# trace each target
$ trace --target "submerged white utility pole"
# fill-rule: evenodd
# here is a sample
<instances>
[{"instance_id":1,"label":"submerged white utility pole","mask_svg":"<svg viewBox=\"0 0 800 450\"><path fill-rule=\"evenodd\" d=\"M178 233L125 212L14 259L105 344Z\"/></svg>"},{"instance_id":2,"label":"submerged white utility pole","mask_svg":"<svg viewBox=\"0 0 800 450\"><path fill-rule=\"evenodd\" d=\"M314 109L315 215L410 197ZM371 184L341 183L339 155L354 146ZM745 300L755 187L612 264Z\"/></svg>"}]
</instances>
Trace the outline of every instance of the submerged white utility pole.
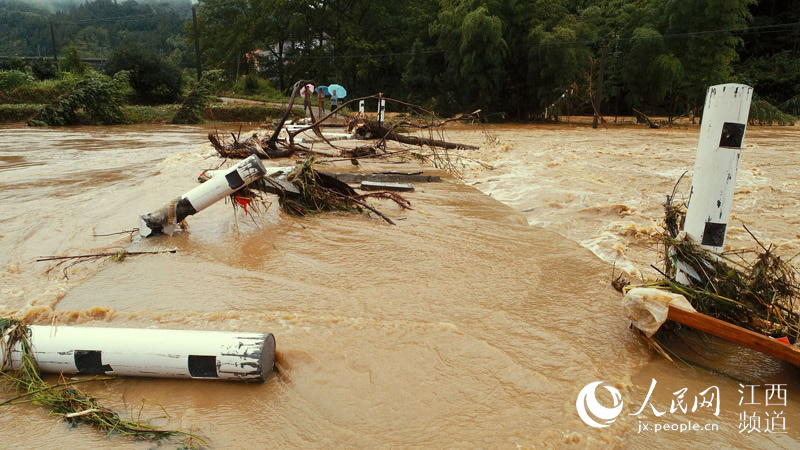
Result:
<instances>
[{"instance_id":1,"label":"submerged white utility pole","mask_svg":"<svg viewBox=\"0 0 800 450\"><path fill-rule=\"evenodd\" d=\"M195 214L265 175L267 170L256 155L252 155L225 171L221 176L213 178L153 212L139 217L139 232L142 237L147 237L161 233L172 235L179 223L187 217Z\"/></svg>"},{"instance_id":2,"label":"submerged white utility pole","mask_svg":"<svg viewBox=\"0 0 800 450\"><path fill-rule=\"evenodd\" d=\"M716 253L722 252L730 217L736 178L749 111L752 98L753 88L742 84L725 84L708 87L702 119L698 148L684 228L688 236L705 248Z\"/></svg>"},{"instance_id":3,"label":"submerged white utility pole","mask_svg":"<svg viewBox=\"0 0 800 450\"><path fill-rule=\"evenodd\" d=\"M211 379L242 381L265 381L273 369L275 357L275 337L270 333L148 329L54 326L41 326L31 325L29 337L34 358L41 371L47 373L82 374L98 374L128 376ZM20 344L16 343L9 356L4 354L4 346L0 346L0 365L6 362L6 367L0 366L0 370L17 369L20 365L22 356Z\"/></svg>"}]
</instances>

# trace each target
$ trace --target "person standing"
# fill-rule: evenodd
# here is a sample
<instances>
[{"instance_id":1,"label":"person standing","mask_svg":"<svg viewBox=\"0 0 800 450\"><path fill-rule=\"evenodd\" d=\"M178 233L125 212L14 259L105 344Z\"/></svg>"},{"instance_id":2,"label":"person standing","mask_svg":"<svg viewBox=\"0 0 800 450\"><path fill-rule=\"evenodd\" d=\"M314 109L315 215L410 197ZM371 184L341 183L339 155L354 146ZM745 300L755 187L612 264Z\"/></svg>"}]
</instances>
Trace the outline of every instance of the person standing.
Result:
<instances>
[{"instance_id":1,"label":"person standing","mask_svg":"<svg viewBox=\"0 0 800 450\"><path fill-rule=\"evenodd\" d=\"M336 110L338 106L338 98L337 91L334 89L331 94L331 110L332 112Z\"/></svg>"}]
</instances>

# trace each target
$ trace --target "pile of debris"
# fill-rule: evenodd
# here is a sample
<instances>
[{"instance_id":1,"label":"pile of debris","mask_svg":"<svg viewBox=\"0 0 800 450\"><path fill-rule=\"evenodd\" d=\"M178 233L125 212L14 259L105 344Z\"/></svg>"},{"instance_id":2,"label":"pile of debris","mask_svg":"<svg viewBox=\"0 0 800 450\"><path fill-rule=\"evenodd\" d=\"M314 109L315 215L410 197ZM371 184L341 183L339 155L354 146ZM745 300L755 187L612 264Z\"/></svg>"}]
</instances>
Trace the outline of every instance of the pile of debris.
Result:
<instances>
[{"instance_id":1,"label":"pile of debris","mask_svg":"<svg viewBox=\"0 0 800 450\"><path fill-rule=\"evenodd\" d=\"M477 149L477 146L450 142L444 139L441 131L446 124L456 121L475 121L480 111L443 120L438 119L422 123L405 120L389 125L381 121L368 120L363 111L364 100L375 98L383 106L387 100L381 94L351 100L317 121L313 116L298 123L288 122L288 117L299 89L309 83L305 80L296 82L286 113L269 136L253 135L243 139L240 133L231 135L232 141L228 142L218 133L209 133L208 139L221 158L244 160L227 170L207 170L198 178L203 184L151 213L140 216L140 235L147 236L162 233L171 234L179 227L185 227L185 218L228 196L234 208L243 207L246 213L249 205L268 204L263 195L277 195L282 210L289 214L301 216L327 211L370 211L388 223L395 224L391 219L366 202L370 199L383 199L392 201L404 209L410 209L411 203L397 192L413 192L412 182L440 181L438 176L409 173L358 174L359 180L351 174L338 174L317 169L323 158L344 158L357 166L362 158L380 158L408 154L422 160L429 159L435 167L455 172L455 167L447 151L454 149ZM305 158L295 166L267 169L260 160L295 157ZM344 123L332 122L336 112L354 102L360 102L360 111L347 118ZM350 148L335 147L330 141L340 139L371 140L368 144ZM335 153L316 151L302 145L317 140L327 143ZM410 147L391 152L386 149L386 140L393 140ZM323 127L345 125L345 133L324 133ZM347 183L361 182L359 189L370 192L360 194ZM314 139L300 138L300 133L313 131ZM415 136L407 132L413 128L429 136ZM432 112L419 110L430 118ZM439 139L433 136L434 132L440 133ZM422 153L425 148L430 149L430 153ZM419 107L402 103L413 108Z\"/></svg>"},{"instance_id":2,"label":"pile of debris","mask_svg":"<svg viewBox=\"0 0 800 450\"><path fill-rule=\"evenodd\" d=\"M689 204L674 203L675 191L667 197L665 225L660 242L663 249L664 270L659 270L664 278L632 287L615 279L614 286L626 293L623 304L633 325L644 334L653 348L670 358L658 335L673 327L661 327L668 320L749 347L800 366L800 313L797 308L800 291L797 269L775 253L772 245L765 246L745 227L759 247L757 251L728 253L723 251L733 203L735 180L748 116L741 111L749 111L752 88L746 85L726 84L708 87Z\"/></svg>"}]
</instances>

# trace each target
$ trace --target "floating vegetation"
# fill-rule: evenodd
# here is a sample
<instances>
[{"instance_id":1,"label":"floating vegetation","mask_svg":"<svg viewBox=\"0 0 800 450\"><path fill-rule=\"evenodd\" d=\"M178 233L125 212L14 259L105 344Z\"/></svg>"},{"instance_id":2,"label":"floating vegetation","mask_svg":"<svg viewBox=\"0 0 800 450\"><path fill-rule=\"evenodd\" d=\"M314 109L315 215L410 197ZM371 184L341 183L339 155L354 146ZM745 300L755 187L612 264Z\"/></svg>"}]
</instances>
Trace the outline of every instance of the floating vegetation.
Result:
<instances>
[{"instance_id":1,"label":"floating vegetation","mask_svg":"<svg viewBox=\"0 0 800 450\"><path fill-rule=\"evenodd\" d=\"M107 377L68 381L62 377L58 383L50 384L42 379L30 342L31 332L29 327L18 320L0 317L0 353L2 357L0 364L0 381L16 390L17 395L0 403L0 407L27 403L31 403L49 408L52 414L61 417L70 424L87 424L113 436L124 436L139 440L155 441L173 437L185 438L184 448L198 448L196 444L205 445L204 439L192 433L176 430L167 430L136 421L124 420L115 412L99 404L97 400L79 389L75 385L83 382L100 381L112 379ZM16 369L12 369L12 351L19 352L19 360Z\"/></svg>"},{"instance_id":2,"label":"floating vegetation","mask_svg":"<svg viewBox=\"0 0 800 450\"><path fill-rule=\"evenodd\" d=\"M280 207L287 213L299 216L314 214L325 211L360 211L360 208L349 199L358 195L355 190L345 183L341 182L334 178L319 173L315 168L317 162L316 158L312 157L307 159L296 169L287 175L287 181L291 182L296 185L300 192L299 196L280 196Z\"/></svg>"},{"instance_id":3,"label":"floating vegetation","mask_svg":"<svg viewBox=\"0 0 800 450\"><path fill-rule=\"evenodd\" d=\"M360 195L347 184L330 175L320 172L315 169L317 162L315 156L307 159L296 169L287 175L287 180L295 185L299 191L299 195L279 195L279 204L284 211L292 215L303 216L328 211L361 211L362 207L371 211L390 224L395 224L392 220L376 209L364 202L368 198L380 198L392 200L404 209L410 209L410 202L396 193L384 192L377 192Z\"/></svg>"},{"instance_id":4,"label":"floating vegetation","mask_svg":"<svg viewBox=\"0 0 800 450\"><path fill-rule=\"evenodd\" d=\"M59 261L56 265L46 271L47 274L52 270L68 263L63 269L64 278L68 279L67 270L78 263L97 260L107 258L112 261L121 262L130 256L135 256L148 254L175 253L178 251L172 248L171 250L149 251L130 252L125 250L121 250L117 252L107 252L81 255L61 256L49 256L38 258L35 262ZM129 233L135 230L129 230L122 233Z\"/></svg>"},{"instance_id":5,"label":"floating vegetation","mask_svg":"<svg viewBox=\"0 0 800 450\"><path fill-rule=\"evenodd\" d=\"M675 205L668 201L666 205L666 230L660 238L664 249L664 279L644 284L653 287L659 287L682 295L701 313L774 338L787 338L792 345L800 339L800 315L797 311L797 299L800 292L797 269L774 253L773 245L765 246L745 227L758 245L758 250L718 255L696 244L689 238L675 232L681 227L685 213L685 205ZM680 267L689 280L689 285L679 283L676 279Z\"/></svg>"}]
</instances>

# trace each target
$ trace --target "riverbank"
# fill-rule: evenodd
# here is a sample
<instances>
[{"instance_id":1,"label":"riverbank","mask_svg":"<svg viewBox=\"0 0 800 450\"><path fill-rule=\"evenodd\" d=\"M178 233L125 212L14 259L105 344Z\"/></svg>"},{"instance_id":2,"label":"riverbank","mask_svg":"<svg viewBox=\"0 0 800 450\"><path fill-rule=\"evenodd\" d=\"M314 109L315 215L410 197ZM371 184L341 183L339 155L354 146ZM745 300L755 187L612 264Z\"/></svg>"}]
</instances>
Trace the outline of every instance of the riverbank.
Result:
<instances>
[{"instance_id":1,"label":"riverbank","mask_svg":"<svg viewBox=\"0 0 800 450\"><path fill-rule=\"evenodd\" d=\"M255 125L281 119L286 110L285 105L250 102L221 102L212 104L203 111L203 120L210 122L235 122ZM180 105L125 105L123 111L127 124L170 124ZM32 104L0 104L0 124L10 125L24 123L36 115L46 105ZM291 118L299 118L303 117L302 107L294 107Z\"/></svg>"}]
</instances>

